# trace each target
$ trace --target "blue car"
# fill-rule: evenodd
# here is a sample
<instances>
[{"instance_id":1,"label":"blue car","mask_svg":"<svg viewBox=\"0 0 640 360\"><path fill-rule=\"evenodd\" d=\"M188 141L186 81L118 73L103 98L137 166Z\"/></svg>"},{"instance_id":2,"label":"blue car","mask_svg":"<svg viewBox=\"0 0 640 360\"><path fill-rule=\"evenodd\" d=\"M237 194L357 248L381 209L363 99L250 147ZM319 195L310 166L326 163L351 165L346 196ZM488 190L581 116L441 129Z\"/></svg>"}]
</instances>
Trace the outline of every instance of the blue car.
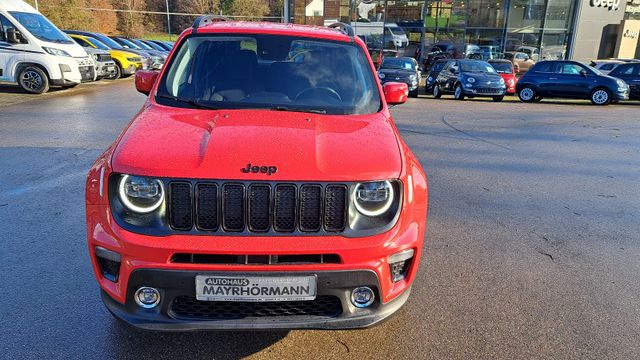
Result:
<instances>
[{"instance_id":1,"label":"blue car","mask_svg":"<svg viewBox=\"0 0 640 360\"><path fill-rule=\"evenodd\" d=\"M599 71L581 62L564 60L538 62L524 75L518 80L516 91L521 101L526 102L537 102L546 97L556 98L589 99L594 105L604 105L629 98L629 86L622 80L603 74Z\"/></svg>"},{"instance_id":2,"label":"blue car","mask_svg":"<svg viewBox=\"0 0 640 360\"><path fill-rule=\"evenodd\" d=\"M468 60L450 60L438 75L433 86L433 98L439 98L444 94L452 94L456 100L462 100L466 97L492 97L494 102L499 102L503 100L506 89L506 85L504 80L488 62L477 60Z\"/></svg>"},{"instance_id":3,"label":"blue car","mask_svg":"<svg viewBox=\"0 0 640 360\"><path fill-rule=\"evenodd\" d=\"M629 98L634 99L640 99L640 62L633 62L617 65L609 74L609 75L620 79L624 81L628 84L630 89L630 93Z\"/></svg>"}]
</instances>

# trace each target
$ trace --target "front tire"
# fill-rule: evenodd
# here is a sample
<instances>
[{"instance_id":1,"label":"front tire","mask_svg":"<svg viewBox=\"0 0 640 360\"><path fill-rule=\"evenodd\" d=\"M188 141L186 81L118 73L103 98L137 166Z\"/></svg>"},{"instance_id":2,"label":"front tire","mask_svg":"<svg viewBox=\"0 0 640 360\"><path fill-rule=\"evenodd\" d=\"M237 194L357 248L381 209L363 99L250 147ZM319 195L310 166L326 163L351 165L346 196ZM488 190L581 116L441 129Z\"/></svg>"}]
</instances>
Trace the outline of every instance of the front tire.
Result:
<instances>
[{"instance_id":1,"label":"front tire","mask_svg":"<svg viewBox=\"0 0 640 360\"><path fill-rule=\"evenodd\" d=\"M122 74L122 71L120 65L116 64L115 67L115 72L110 76L106 77L106 79L111 80L116 80L120 78Z\"/></svg>"},{"instance_id":2,"label":"front tire","mask_svg":"<svg viewBox=\"0 0 640 360\"><path fill-rule=\"evenodd\" d=\"M611 94L609 90L608 89L600 88L596 88L591 94L590 99L592 103L592 104L600 106L608 105L611 101Z\"/></svg>"},{"instance_id":3,"label":"front tire","mask_svg":"<svg viewBox=\"0 0 640 360\"><path fill-rule=\"evenodd\" d=\"M521 88L518 94L519 99L523 102L533 102L535 101L537 96L535 91L532 87L528 86L523 86L525 87Z\"/></svg>"},{"instance_id":4,"label":"front tire","mask_svg":"<svg viewBox=\"0 0 640 360\"><path fill-rule=\"evenodd\" d=\"M35 66L26 66L21 69L18 75L18 81L23 90L29 93L36 94L41 94L47 92L49 89L49 80L47 76L43 70Z\"/></svg>"},{"instance_id":5,"label":"front tire","mask_svg":"<svg viewBox=\"0 0 640 360\"><path fill-rule=\"evenodd\" d=\"M454 91L454 98L457 100L464 100L465 95L461 84L457 84Z\"/></svg>"},{"instance_id":6,"label":"front tire","mask_svg":"<svg viewBox=\"0 0 640 360\"><path fill-rule=\"evenodd\" d=\"M437 99L441 98L442 94L440 88L438 84L435 84L433 88L433 96L436 100Z\"/></svg>"}]
</instances>

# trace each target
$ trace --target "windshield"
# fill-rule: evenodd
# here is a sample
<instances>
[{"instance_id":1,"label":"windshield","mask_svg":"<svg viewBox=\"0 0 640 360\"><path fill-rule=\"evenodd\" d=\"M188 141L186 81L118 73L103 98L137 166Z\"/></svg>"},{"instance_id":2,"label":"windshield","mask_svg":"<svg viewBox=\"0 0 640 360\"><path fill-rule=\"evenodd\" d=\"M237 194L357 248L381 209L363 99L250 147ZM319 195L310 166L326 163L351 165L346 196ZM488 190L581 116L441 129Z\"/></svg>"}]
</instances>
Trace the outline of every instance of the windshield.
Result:
<instances>
[{"instance_id":1,"label":"windshield","mask_svg":"<svg viewBox=\"0 0 640 360\"><path fill-rule=\"evenodd\" d=\"M111 49L114 49L121 50L125 48L113 40L106 36L98 33L96 33L91 35L103 43Z\"/></svg>"},{"instance_id":2,"label":"windshield","mask_svg":"<svg viewBox=\"0 0 640 360\"><path fill-rule=\"evenodd\" d=\"M139 40L131 40L131 42L132 42L139 47L146 50L154 50L154 48L153 48L148 45L144 43Z\"/></svg>"},{"instance_id":3,"label":"windshield","mask_svg":"<svg viewBox=\"0 0 640 360\"><path fill-rule=\"evenodd\" d=\"M411 70L415 70L415 67L413 62L408 60L395 58L385 58L383 61L381 68L388 69L396 69Z\"/></svg>"},{"instance_id":4,"label":"windshield","mask_svg":"<svg viewBox=\"0 0 640 360\"><path fill-rule=\"evenodd\" d=\"M151 49L161 51L166 51L165 49L157 44L153 43L154 42L148 41L136 40L136 42L142 46L142 45L146 46L147 49Z\"/></svg>"},{"instance_id":5,"label":"windshield","mask_svg":"<svg viewBox=\"0 0 640 360\"><path fill-rule=\"evenodd\" d=\"M46 18L39 14L35 13L13 12L13 11L9 13L35 37L43 41L68 44L74 42L66 34L61 31Z\"/></svg>"},{"instance_id":6,"label":"windshield","mask_svg":"<svg viewBox=\"0 0 640 360\"><path fill-rule=\"evenodd\" d=\"M123 46L133 49L142 49L137 45L133 43L133 42L123 38L118 38L123 44Z\"/></svg>"},{"instance_id":7,"label":"windshield","mask_svg":"<svg viewBox=\"0 0 640 360\"><path fill-rule=\"evenodd\" d=\"M461 71L466 72L475 72L490 73L495 74L496 72L494 68L488 63L483 61L476 61L472 62L468 61L466 62L461 62Z\"/></svg>"},{"instance_id":8,"label":"windshield","mask_svg":"<svg viewBox=\"0 0 640 360\"><path fill-rule=\"evenodd\" d=\"M397 26L390 26L392 27L387 27L392 34L397 35L404 35L406 36L405 32L399 27Z\"/></svg>"},{"instance_id":9,"label":"windshield","mask_svg":"<svg viewBox=\"0 0 640 360\"><path fill-rule=\"evenodd\" d=\"M528 48L519 48L518 51L521 52L522 52L528 55L529 56L533 55L532 54L532 50Z\"/></svg>"},{"instance_id":10,"label":"windshield","mask_svg":"<svg viewBox=\"0 0 640 360\"><path fill-rule=\"evenodd\" d=\"M447 62L445 61L437 61L433 66L432 72L433 71L441 71L444 67Z\"/></svg>"},{"instance_id":11,"label":"windshield","mask_svg":"<svg viewBox=\"0 0 640 360\"><path fill-rule=\"evenodd\" d=\"M379 111L381 103L376 80L363 50L357 44L278 35L207 35L189 37L182 43L160 83L156 100L165 105L185 107L224 109L249 109L253 108L333 114L369 114Z\"/></svg>"},{"instance_id":12,"label":"windshield","mask_svg":"<svg viewBox=\"0 0 640 360\"><path fill-rule=\"evenodd\" d=\"M87 42L88 41L96 47L96 48L104 50L110 50L108 46L107 46L102 42L92 37L86 37Z\"/></svg>"},{"instance_id":13,"label":"windshield","mask_svg":"<svg viewBox=\"0 0 640 360\"><path fill-rule=\"evenodd\" d=\"M513 72L513 67L511 63L507 62L491 62L492 67L499 73L508 74L512 74Z\"/></svg>"}]
</instances>

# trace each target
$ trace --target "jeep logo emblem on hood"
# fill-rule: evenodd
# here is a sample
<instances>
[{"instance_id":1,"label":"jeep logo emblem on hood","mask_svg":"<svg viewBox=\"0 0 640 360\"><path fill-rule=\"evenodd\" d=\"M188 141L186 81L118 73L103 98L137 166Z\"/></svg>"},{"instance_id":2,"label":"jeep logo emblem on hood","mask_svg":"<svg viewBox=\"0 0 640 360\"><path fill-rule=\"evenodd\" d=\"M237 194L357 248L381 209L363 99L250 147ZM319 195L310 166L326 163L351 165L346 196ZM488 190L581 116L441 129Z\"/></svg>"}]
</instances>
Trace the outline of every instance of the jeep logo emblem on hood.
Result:
<instances>
[{"instance_id":1,"label":"jeep logo emblem on hood","mask_svg":"<svg viewBox=\"0 0 640 360\"><path fill-rule=\"evenodd\" d=\"M253 165L253 167L251 163L248 163L246 167L247 168L241 168L242 173L265 173L269 175L269 176L277 172L277 167L275 166L261 166Z\"/></svg>"}]
</instances>

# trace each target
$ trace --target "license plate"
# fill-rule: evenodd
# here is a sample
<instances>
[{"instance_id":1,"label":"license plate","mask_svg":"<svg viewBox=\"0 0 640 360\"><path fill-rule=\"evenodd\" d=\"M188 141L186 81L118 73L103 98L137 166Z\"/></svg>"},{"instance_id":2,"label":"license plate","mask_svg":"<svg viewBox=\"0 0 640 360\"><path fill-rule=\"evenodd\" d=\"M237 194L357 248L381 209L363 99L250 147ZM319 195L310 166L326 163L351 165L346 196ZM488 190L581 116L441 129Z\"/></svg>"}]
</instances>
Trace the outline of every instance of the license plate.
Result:
<instances>
[{"instance_id":1,"label":"license plate","mask_svg":"<svg viewBox=\"0 0 640 360\"><path fill-rule=\"evenodd\" d=\"M316 296L316 276L285 276L281 277L265 276L245 276L241 275L235 276L197 275L195 283L197 300L204 301L292 301L313 300Z\"/></svg>"}]
</instances>

